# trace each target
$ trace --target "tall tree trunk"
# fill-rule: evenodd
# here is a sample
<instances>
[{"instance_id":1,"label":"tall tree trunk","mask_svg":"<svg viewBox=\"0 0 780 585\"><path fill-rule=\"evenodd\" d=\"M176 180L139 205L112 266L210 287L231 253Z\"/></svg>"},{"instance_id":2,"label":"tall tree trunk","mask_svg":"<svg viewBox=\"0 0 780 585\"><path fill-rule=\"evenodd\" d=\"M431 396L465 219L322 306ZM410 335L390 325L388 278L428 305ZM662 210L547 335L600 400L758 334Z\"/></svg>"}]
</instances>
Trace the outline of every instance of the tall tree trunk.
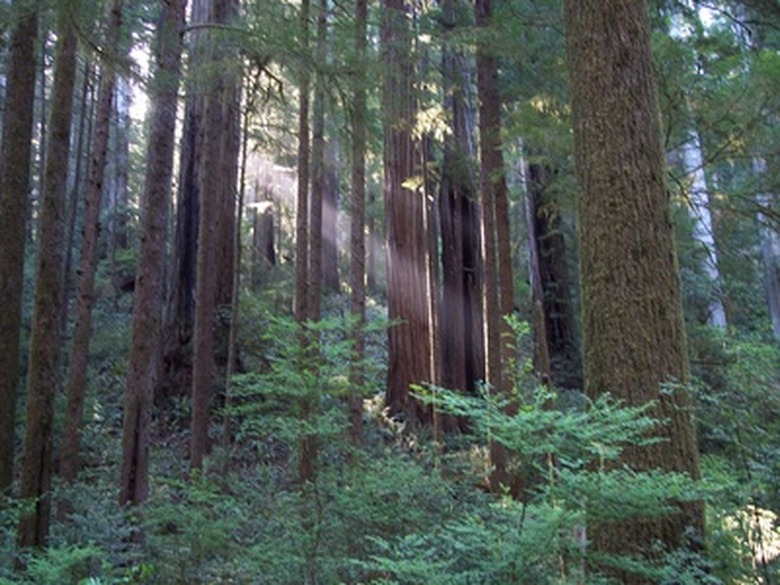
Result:
<instances>
[{"instance_id":1,"label":"tall tree trunk","mask_svg":"<svg viewBox=\"0 0 780 585\"><path fill-rule=\"evenodd\" d=\"M311 240L310 227L312 219L309 191L310 174L311 144L309 115L310 111L310 73L306 67L302 66L299 72L298 167L297 172L298 183L296 221L294 317L300 328L299 340L300 344L300 368L307 368L309 339L306 324L312 313L311 303L313 299L311 276ZM315 477L316 437L305 435L300 438L299 449L298 474L299 481L304 485ZM311 8L309 0L302 0L300 8L300 45L303 51L308 51L310 34L309 25ZM311 405L307 396L299 398L300 419L305 421L310 417Z\"/></svg>"},{"instance_id":2,"label":"tall tree trunk","mask_svg":"<svg viewBox=\"0 0 780 585\"><path fill-rule=\"evenodd\" d=\"M78 42L69 15L62 12L60 16L59 37L57 43L48 144L48 151L38 238L36 286L30 345L28 374L26 428L20 489L20 498L35 500L34 510L21 518L18 529L18 539L21 547L34 546L41 547L47 544L50 521L53 436L53 402L60 380L62 277L64 263L65 207Z\"/></svg>"},{"instance_id":3,"label":"tall tree trunk","mask_svg":"<svg viewBox=\"0 0 780 585\"><path fill-rule=\"evenodd\" d=\"M508 218L506 209L502 210L505 216L500 215L499 198L503 197L506 205L506 189L502 151L500 109L501 105L498 82L498 61L491 51L486 38L480 39L476 58L479 112L480 162L480 189L482 206L483 244L483 259L485 270L486 367L486 380L494 393L507 396L511 389L509 385L510 378L505 370L512 356L506 353L502 337L507 334L503 317L507 315L502 299L507 296L511 307L512 296L511 265L505 266L500 262L501 244L509 245L508 239L501 241L501 225L506 231L504 235L508 237ZM518 480L508 471L508 454L502 445L492 442L490 446L490 455L493 468L490 478L490 489L498 494L507 486L513 495L519 495ZM492 0L476 0L476 23L485 37L492 18ZM503 289L504 269L509 271L509 291Z\"/></svg>"},{"instance_id":4,"label":"tall tree trunk","mask_svg":"<svg viewBox=\"0 0 780 585\"><path fill-rule=\"evenodd\" d=\"M312 133L311 148L312 170L310 199L309 236L309 297L308 316L313 321L318 321L320 317L322 286L323 200L325 185L325 74L323 70L326 64L327 38L327 0L320 0L317 15L315 60L317 65L312 112Z\"/></svg>"},{"instance_id":5,"label":"tall tree trunk","mask_svg":"<svg viewBox=\"0 0 780 585\"><path fill-rule=\"evenodd\" d=\"M667 422L655 431L662 441L648 446L626 448L622 456L623 463L633 469L684 472L697 479L701 473L688 393L683 386L666 392L661 385L670 382L686 383L689 375L679 276L667 190L655 83L653 78L649 28L646 2L633 0L565 0L568 59L574 121L575 161L580 188L579 213L585 390L592 398L606 391L634 406L657 400L656 417ZM704 522L701 504L681 504L679 512L655 519L637 519L599 523L587 529L596 551L653 556L656 541L671 550L685 543L686 529L701 537ZM622 583L645 583L633 572L615 569L616 576Z\"/></svg>"},{"instance_id":6,"label":"tall tree trunk","mask_svg":"<svg viewBox=\"0 0 780 585\"><path fill-rule=\"evenodd\" d=\"M16 0L12 8L23 10L11 34L10 45L10 60L7 78L7 88L2 138L2 151L4 155L0 192L0 296L3 305L0 311L0 380L0 495L9 491L13 481L16 408L19 379L19 361L22 306L24 250L27 239L26 232L30 180L35 84L36 77L35 44L38 24L37 9L29 7L26 1Z\"/></svg>"},{"instance_id":7,"label":"tall tree trunk","mask_svg":"<svg viewBox=\"0 0 780 585\"><path fill-rule=\"evenodd\" d=\"M168 304L165 327L165 359L164 378L160 387L161 399L186 395L192 387L192 349L194 321L199 214L201 158L203 150L204 85L201 78L204 59L206 29L196 29L188 34L188 68L195 73L189 76L186 86L186 100L180 150L178 190L176 205L176 221ZM190 12L191 25L196 26L209 22L211 17L211 0L192 0Z\"/></svg>"},{"instance_id":8,"label":"tall tree trunk","mask_svg":"<svg viewBox=\"0 0 780 585\"><path fill-rule=\"evenodd\" d=\"M367 0L355 0L355 41L356 62L351 120L352 129L350 255L350 309L354 322L352 334L353 340L353 360L350 366L350 383L351 387L350 408L350 432L353 444L360 444L362 437L362 397L360 393L364 384L365 376L362 362L365 356L366 284L365 206L366 202L366 128L367 106L367 78L364 65L367 51Z\"/></svg>"},{"instance_id":9,"label":"tall tree trunk","mask_svg":"<svg viewBox=\"0 0 780 585\"><path fill-rule=\"evenodd\" d=\"M229 307L232 299L235 199L238 157L240 145L236 80L230 73L230 62L215 33L211 31L205 42L205 64L210 88L206 91L203 119L202 167L199 172L199 216L193 357L192 410L190 461L191 469L201 469L204 457L210 450L208 433L210 421L209 411L214 384L215 349L219 346L222 364L227 360L229 331L229 322L217 323L215 309L217 304ZM212 17L215 22L224 23L234 16L237 6L235 0L212 0Z\"/></svg>"},{"instance_id":10,"label":"tall tree trunk","mask_svg":"<svg viewBox=\"0 0 780 585\"><path fill-rule=\"evenodd\" d=\"M388 331L389 362L386 401L391 413L406 413L413 421L430 422L432 413L410 397L410 385L433 380L432 329L431 323L428 254L428 219L426 202L421 189L413 185L413 178L418 174L415 145L412 132L415 121L414 98L412 88L413 62L410 54L411 38L407 17L408 5L404 0L383 0L384 15L381 33L382 56L385 67L382 100L384 127L384 196L386 215L387 294L389 318L393 324Z\"/></svg>"},{"instance_id":11,"label":"tall tree trunk","mask_svg":"<svg viewBox=\"0 0 780 585\"><path fill-rule=\"evenodd\" d=\"M297 169L296 235L295 248L295 288L293 314L297 322L302 326L308 318L309 289L309 216L310 212L309 199L310 130L309 116L310 104L310 73L305 67L301 67L299 74L298 154ZM304 51L308 49L309 39L310 0L302 0L299 17L301 30L299 44Z\"/></svg>"},{"instance_id":12,"label":"tall tree trunk","mask_svg":"<svg viewBox=\"0 0 780 585\"><path fill-rule=\"evenodd\" d=\"M478 221L477 193L472 170L473 150L468 115L469 108L467 88L470 81L466 58L451 41L445 40L442 69L445 110L449 114L451 130L445 138L440 200L440 216L442 247L442 295L439 307L439 340L441 355L442 384L447 387L469 392L473 391L478 380L484 379L483 321L482 316L482 269L480 265L480 243ZM443 0L442 9L445 27L450 31L463 23L457 22L457 9L455 0Z\"/></svg>"},{"instance_id":13,"label":"tall tree trunk","mask_svg":"<svg viewBox=\"0 0 780 585\"><path fill-rule=\"evenodd\" d=\"M122 448L122 462L119 499L120 505L140 505L148 496L151 409L160 356L164 269L174 150L174 144L186 0L160 0L161 12L156 35L156 44L154 53L156 68L151 88L151 127L146 159L146 173L143 195L138 272L136 278L131 345L127 383L125 391Z\"/></svg>"},{"instance_id":14,"label":"tall tree trunk","mask_svg":"<svg viewBox=\"0 0 780 585\"><path fill-rule=\"evenodd\" d=\"M100 232L100 212L109 143L109 138L116 74L113 63L103 63L102 68L93 138L85 205L81 253L77 275L77 312L72 341L69 377L67 384L67 407L61 455L60 470L61 477L70 483L75 480L80 468L79 454L84 403L86 392L89 348L94 297L94 283L98 257L98 248ZM113 0L109 17L110 25L105 41L109 51L117 47L122 21L123 0Z\"/></svg>"}]
</instances>

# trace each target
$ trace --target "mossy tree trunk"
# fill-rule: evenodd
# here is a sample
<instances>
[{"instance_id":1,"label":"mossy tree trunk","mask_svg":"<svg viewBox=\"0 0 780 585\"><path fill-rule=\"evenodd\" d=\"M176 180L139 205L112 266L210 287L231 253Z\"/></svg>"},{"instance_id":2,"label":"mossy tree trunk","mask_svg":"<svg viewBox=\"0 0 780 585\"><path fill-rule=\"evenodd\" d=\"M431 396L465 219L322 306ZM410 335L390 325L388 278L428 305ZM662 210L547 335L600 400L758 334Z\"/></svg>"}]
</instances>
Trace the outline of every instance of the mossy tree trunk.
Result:
<instances>
[{"instance_id":1,"label":"mossy tree trunk","mask_svg":"<svg viewBox=\"0 0 780 585\"><path fill-rule=\"evenodd\" d=\"M30 178L36 69L35 54L35 42L38 24L37 11L24 1L16 1L12 8L24 10L11 34L5 113L3 121L2 152L7 154L3 162L2 183L0 194L0 298L2 302L0 313L0 380L0 495L8 491L12 485L14 468L16 407L19 382L19 361L22 308L24 251L27 238L26 233Z\"/></svg>"},{"instance_id":2,"label":"mossy tree trunk","mask_svg":"<svg viewBox=\"0 0 780 585\"><path fill-rule=\"evenodd\" d=\"M676 385L666 392L665 382L685 383L689 377L679 275L670 213L656 89L653 74L646 2L633 0L565 0L568 60L574 119L575 160L580 189L579 214L585 390L592 398L607 391L633 405L656 401L655 415L666 422L656 432L664 440L650 446L627 448L621 459L632 469L685 472L694 478L699 478L699 460L687 389ZM678 512L659 519L639 519L589 526L589 537L597 551L652 556L656 541L671 549L683 544L687 527L702 535L703 511L699 504L681 505ZM643 583L643 579L632 573L619 573L622 583Z\"/></svg>"}]
</instances>

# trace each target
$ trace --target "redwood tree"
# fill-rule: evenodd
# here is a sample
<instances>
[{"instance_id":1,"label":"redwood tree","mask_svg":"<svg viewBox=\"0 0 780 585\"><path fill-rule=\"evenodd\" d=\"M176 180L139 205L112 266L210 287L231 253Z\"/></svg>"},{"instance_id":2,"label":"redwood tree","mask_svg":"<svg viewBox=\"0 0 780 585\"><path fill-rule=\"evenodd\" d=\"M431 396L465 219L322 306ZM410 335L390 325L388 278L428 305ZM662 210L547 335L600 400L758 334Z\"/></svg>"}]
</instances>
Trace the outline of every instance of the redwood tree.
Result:
<instances>
[{"instance_id":1,"label":"redwood tree","mask_svg":"<svg viewBox=\"0 0 780 585\"><path fill-rule=\"evenodd\" d=\"M67 411L61 453L60 474L66 481L73 481L78 473L81 426L86 392L88 363L94 293L94 283L98 257L98 248L100 232L100 213L109 142L109 134L116 77L115 64L105 61L102 66L91 156L85 203L81 252L77 274L77 311L71 351L70 368L67 385ZM110 12L110 25L105 41L107 53L117 47L122 21L123 0L113 0Z\"/></svg>"},{"instance_id":2,"label":"redwood tree","mask_svg":"<svg viewBox=\"0 0 780 585\"><path fill-rule=\"evenodd\" d=\"M689 376L679 277L667 189L646 2L633 0L565 0L567 50L574 120L575 161L580 190L579 213L585 391L591 398L607 391L633 405L656 401L655 413L662 422L656 433L663 440L648 446L627 448L622 455L623 463L633 469L675 471L699 478L699 460L688 394L684 386L663 387L668 382L684 384ZM670 550L684 544L686 528L701 536L703 528L703 510L699 504L683 504L677 512L660 518L598 523L589 527L589 538L598 551L652 555L656 541ZM646 582L632 572L615 570L622 583Z\"/></svg>"},{"instance_id":3,"label":"redwood tree","mask_svg":"<svg viewBox=\"0 0 780 585\"><path fill-rule=\"evenodd\" d=\"M463 391L473 391L477 381L484 379L483 317L482 298L482 274L478 198L473 164L472 129L469 123L471 106L468 101L469 65L466 57L453 41L445 37L442 62L442 75L445 110L449 118L450 130L445 137L439 202L442 248L442 293L439 308L439 345L441 353L441 385ZM456 0L443 0L442 8L445 30L453 30L459 23L457 17L459 10Z\"/></svg>"},{"instance_id":4,"label":"redwood tree","mask_svg":"<svg viewBox=\"0 0 780 585\"><path fill-rule=\"evenodd\" d=\"M154 388L157 376L161 334L164 268L173 163L174 143L186 0L160 0L161 10L156 36L154 56L156 68L151 86L152 110L149 143L146 155L146 172L142 202L141 232L138 267L135 289L131 345L127 382L125 391L122 448L122 460L119 501L121 505L137 505L145 501L148 494L151 408Z\"/></svg>"},{"instance_id":5,"label":"redwood tree","mask_svg":"<svg viewBox=\"0 0 780 585\"><path fill-rule=\"evenodd\" d=\"M78 42L71 18L63 8L59 16L59 37L57 42L48 141L48 153L44 175L42 208L40 214L36 263L35 299L30 343L27 394L26 428L19 497L34 500L34 510L21 518L18 529L19 546L45 546L48 540L51 502L50 494L53 453L54 398L60 381L62 283L64 262L65 205Z\"/></svg>"},{"instance_id":6,"label":"redwood tree","mask_svg":"<svg viewBox=\"0 0 780 585\"><path fill-rule=\"evenodd\" d=\"M13 10L22 10L16 25L11 34L5 113L3 120L2 151L5 155L3 162L0 190L0 298L3 306L0 312L0 371L4 373L0 378L0 494L8 490L12 485L14 464L14 436L17 395L19 380L19 360L22 305L24 252L26 233L35 86L35 42L38 24L37 11L25 1L19 0L13 4Z\"/></svg>"},{"instance_id":7,"label":"redwood tree","mask_svg":"<svg viewBox=\"0 0 780 585\"><path fill-rule=\"evenodd\" d=\"M424 192L414 179L418 173L413 127L415 122L415 108L412 88L413 57L410 51L411 39L407 13L410 5L404 0L383 0L384 15L381 32L382 58L385 68L382 95L382 111L384 123L384 175L383 184L386 218L387 292L389 318L393 322L388 332L388 376L386 401L391 413L405 413L416 420L430 421L430 412L409 396L410 385L433 380L432 361L432 339L428 255L428 219Z\"/></svg>"}]
</instances>

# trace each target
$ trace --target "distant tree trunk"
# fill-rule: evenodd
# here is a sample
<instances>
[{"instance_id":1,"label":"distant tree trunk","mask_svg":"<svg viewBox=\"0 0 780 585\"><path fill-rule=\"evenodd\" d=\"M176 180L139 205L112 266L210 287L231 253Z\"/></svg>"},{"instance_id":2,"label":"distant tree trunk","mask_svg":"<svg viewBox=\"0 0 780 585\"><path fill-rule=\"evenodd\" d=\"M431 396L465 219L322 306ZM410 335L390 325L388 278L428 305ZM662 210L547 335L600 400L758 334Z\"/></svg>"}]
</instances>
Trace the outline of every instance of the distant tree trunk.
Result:
<instances>
[{"instance_id":1,"label":"distant tree trunk","mask_svg":"<svg viewBox=\"0 0 780 585\"><path fill-rule=\"evenodd\" d=\"M235 198L238 158L240 147L238 109L236 104L237 90L227 56L213 31L205 40L205 64L210 86L204 97L203 132L199 194L199 216L193 357L192 412L190 452L191 469L200 469L210 447L208 434L210 421L209 411L215 380L215 350L219 347L222 363L226 362L228 352L229 322L218 322L215 310L217 304L229 307L232 299ZM212 0L212 17L216 22L225 23L233 16L237 5L233 0ZM226 264L228 272L223 272Z\"/></svg>"},{"instance_id":2,"label":"distant tree trunk","mask_svg":"<svg viewBox=\"0 0 780 585\"><path fill-rule=\"evenodd\" d=\"M350 368L351 395L350 400L350 432L353 444L358 445L362 439L362 397L360 393L365 381L363 362L365 355L366 286L365 204L366 194L366 150L367 78L364 65L367 51L367 0L355 0L355 41L356 63L351 121L352 130L350 255L351 292L350 297L351 314L355 321L352 332L354 356Z\"/></svg>"},{"instance_id":3,"label":"distant tree trunk","mask_svg":"<svg viewBox=\"0 0 780 585\"><path fill-rule=\"evenodd\" d=\"M78 43L69 15L62 13L60 17L59 35L56 51L47 159L38 237L37 268L28 371L26 427L19 497L36 501L33 512L21 518L18 529L18 540L21 547L41 547L47 544L50 521L53 436L53 405L60 379L62 284L62 273L64 264L65 206L70 148L70 139Z\"/></svg>"},{"instance_id":4,"label":"distant tree trunk","mask_svg":"<svg viewBox=\"0 0 780 585\"><path fill-rule=\"evenodd\" d=\"M371 291L379 291L378 266L378 260L381 250L381 235L377 227L375 212L376 203L377 199L374 190L367 187L366 194L367 199L366 208L366 231L367 235L366 282L367 289Z\"/></svg>"},{"instance_id":5,"label":"distant tree trunk","mask_svg":"<svg viewBox=\"0 0 780 585\"><path fill-rule=\"evenodd\" d=\"M5 110L2 132L2 152L4 156L0 186L0 296L2 303L0 314L0 381L0 496L9 491L13 480L16 409L19 380L19 362L22 307L24 251L27 239L26 234L32 144L35 83L36 78L35 45L38 24L37 10L21 0L16 0L12 9L23 9L11 34Z\"/></svg>"},{"instance_id":6,"label":"distant tree trunk","mask_svg":"<svg viewBox=\"0 0 780 585\"><path fill-rule=\"evenodd\" d=\"M141 504L148 496L151 409L160 356L164 269L173 162L175 132L186 0L160 0L161 12L158 24L154 54L156 68L150 92L152 105L150 133L146 159L146 173L142 203L141 233L138 268L135 288L131 345L127 383L125 392L119 503L123 506Z\"/></svg>"},{"instance_id":7,"label":"distant tree trunk","mask_svg":"<svg viewBox=\"0 0 780 585\"><path fill-rule=\"evenodd\" d=\"M326 132L330 130L330 138L325 142L322 229L323 234L322 249L322 282L323 290L327 293L338 293L340 289L339 272L338 236L339 232L338 224L339 210L339 170L340 164L339 157L340 143L332 125L326 125Z\"/></svg>"},{"instance_id":8,"label":"distant tree trunk","mask_svg":"<svg viewBox=\"0 0 780 585\"><path fill-rule=\"evenodd\" d=\"M407 17L408 5L404 0L383 0L384 16L381 29L382 59L385 67L382 100L384 127L384 195L386 215L387 294L389 318L393 324L388 330L388 376L386 402L391 414L404 413L414 421L431 422L431 411L409 396L410 385L433 380L432 333L430 307L427 206L421 189L411 184L417 173L415 147L412 131L415 121L415 111L412 87L413 63L409 50L411 38Z\"/></svg>"},{"instance_id":9,"label":"distant tree trunk","mask_svg":"<svg viewBox=\"0 0 780 585\"><path fill-rule=\"evenodd\" d=\"M325 74L323 70L326 64L327 42L327 0L320 0L317 15L315 59L318 70L316 75L312 111L312 128L311 149L312 175L311 180L309 230L309 297L308 316L313 321L318 321L320 317L322 290L323 222L323 202L325 182Z\"/></svg>"},{"instance_id":10,"label":"distant tree trunk","mask_svg":"<svg viewBox=\"0 0 780 585\"><path fill-rule=\"evenodd\" d=\"M267 186L260 188L256 181L254 188L256 204L252 209L253 224L252 233L252 252L253 286L261 283L260 279L271 267L276 265L275 231L274 220L274 200L271 187Z\"/></svg>"},{"instance_id":11,"label":"distant tree trunk","mask_svg":"<svg viewBox=\"0 0 780 585\"><path fill-rule=\"evenodd\" d=\"M299 74L298 150L297 171L296 233L295 254L295 287L293 313L297 322L302 326L308 318L309 289L309 217L310 213L309 200L310 130L309 118L310 102L310 76L306 67L301 67ZM299 43L303 50L308 50L309 37L310 0L301 0L299 17L301 29L301 37Z\"/></svg>"},{"instance_id":12,"label":"distant tree trunk","mask_svg":"<svg viewBox=\"0 0 780 585\"><path fill-rule=\"evenodd\" d=\"M679 276L667 190L655 83L653 78L647 3L633 0L565 0L568 61L574 120L575 163L580 187L579 212L585 392L593 398L606 391L634 406L657 400L655 415L666 422L655 431L663 441L647 446L626 448L621 461L632 469L685 472L695 479L700 476L698 454L687 389L678 386L666 393L661 386L668 382L685 383L689 378ZM656 541L671 550L684 544L687 528L700 538L703 532L703 506L696 503L680 505L679 512L655 519L634 519L588 525L588 537L597 551L622 554L633 553L652 558ZM647 582L631 571L612 569L616 578L627 584Z\"/></svg>"},{"instance_id":13,"label":"distant tree trunk","mask_svg":"<svg viewBox=\"0 0 780 585\"><path fill-rule=\"evenodd\" d=\"M100 212L109 143L109 135L116 76L113 63L103 63L102 68L89 171L85 203L81 252L77 274L77 311L71 350L70 369L67 385L67 407L60 461L60 476L69 483L75 480L80 468L79 456L82 420L87 383L87 375L93 304L95 272L97 267L100 230ZM122 21L123 0L113 0L109 16L110 24L105 41L106 47L111 48L117 47Z\"/></svg>"},{"instance_id":14,"label":"distant tree trunk","mask_svg":"<svg viewBox=\"0 0 780 585\"><path fill-rule=\"evenodd\" d=\"M720 272L718 266L718 255L710 206L710 192L705 173L701 142L697 132L693 130L689 132L688 141L681 147L682 160L690 187L689 196L690 213L695 222L693 232L694 238L704 250L702 267L711 287L709 303L707 309L707 323L714 327L723 328L727 327L727 316L722 296Z\"/></svg>"},{"instance_id":15,"label":"distant tree trunk","mask_svg":"<svg viewBox=\"0 0 780 585\"><path fill-rule=\"evenodd\" d=\"M305 65L299 70L299 88L298 163L297 176L298 180L296 224L294 316L300 328L300 368L308 367L308 357L309 339L306 324L312 314L311 304L315 295L312 291L314 286L311 280L312 247L310 230L313 215L309 192L310 174L311 145L309 113L310 109L310 74ZM316 436L305 433L299 440L298 480L303 484L314 480L317 447ZM299 13L300 29L300 45L303 51L309 51L309 23L311 8L309 0L302 0ZM308 421L311 415L311 404L308 396L303 396L298 401L301 420ZM319 288L317 288L317 303L319 296Z\"/></svg>"},{"instance_id":16,"label":"distant tree trunk","mask_svg":"<svg viewBox=\"0 0 780 585\"><path fill-rule=\"evenodd\" d=\"M478 380L484 379L485 368L484 363L482 303L482 269L480 261L480 250L478 196L472 170L473 151L470 125L468 121L469 106L467 92L469 81L468 65L463 54L450 43L445 41L442 70L445 107L451 121L451 130L445 138L439 213L440 217L442 245L442 295L439 307L439 342L441 350L441 383L446 387L472 393ZM456 19L457 10L455 0L443 0L442 8L446 29L452 29L461 24Z\"/></svg>"},{"instance_id":17,"label":"distant tree trunk","mask_svg":"<svg viewBox=\"0 0 780 585\"><path fill-rule=\"evenodd\" d=\"M188 77L186 88L186 99L180 149L178 191L176 205L176 221L167 314L165 326L165 359L164 378L160 387L160 399L186 395L192 387L192 346L194 321L199 213L201 158L203 150L203 138L204 90L201 78L205 46L204 40L208 30L194 30L188 34L188 55L189 69L194 73ZM192 0L190 12L190 25L200 25L210 21L211 0Z\"/></svg>"},{"instance_id":18,"label":"distant tree trunk","mask_svg":"<svg viewBox=\"0 0 780 585\"><path fill-rule=\"evenodd\" d=\"M768 213L762 213L758 216L760 235L760 245L764 269L765 292L774 340L780 341L780 235ZM764 158L754 156L753 165L754 172L760 176L766 174L766 162ZM759 206L765 208L768 212L772 210L772 196L765 194L759 194L758 199Z\"/></svg>"},{"instance_id":19,"label":"distant tree trunk","mask_svg":"<svg viewBox=\"0 0 780 585\"><path fill-rule=\"evenodd\" d=\"M73 252L75 245L75 234L79 208L79 202L85 183L82 170L83 164L88 158L91 150L92 130L94 115L95 93L94 89L95 75L94 67L91 61L86 60L83 67L81 95L79 101L79 111L77 120L76 147L72 157L74 161L74 171L66 206L68 216L66 237L64 242L65 258L63 269L62 292L63 301L62 305L61 324L63 335L66 334L71 301Z\"/></svg>"},{"instance_id":20,"label":"distant tree trunk","mask_svg":"<svg viewBox=\"0 0 780 585\"><path fill-rule=\"evenodd\" d=\"M126 78L119 74L115 82L114 115L110 135L109 158L105 181L107 221L105 226L108 254L113 262L117 249L126 249L130 244L128 238L129 155L130 110L132 102L131 89Z\"/></svg>"},{"instance_id":21,"label":"distant tree trunk","mask_svg":"<svg viewBox=\"0 0 780 585\"><path fill-rule=\"evenodd\" d=\"M532 268L535 284L533 294L533 303L540 302L542 309L542 319L540 323L546 330L538 334L538 339L546 339L546 346L541 353L549 355L549 371L545 372L554 384L569 388L581 388L580 363L576 337L574 308L571 295L572 283L567 262L567 249L560 212L557 203L551 200L547 190L556 173L544 164L530 164L528 168L527 193L529 246L533 251L531 256L535 264Z\"/></svg>"}]
</instances>

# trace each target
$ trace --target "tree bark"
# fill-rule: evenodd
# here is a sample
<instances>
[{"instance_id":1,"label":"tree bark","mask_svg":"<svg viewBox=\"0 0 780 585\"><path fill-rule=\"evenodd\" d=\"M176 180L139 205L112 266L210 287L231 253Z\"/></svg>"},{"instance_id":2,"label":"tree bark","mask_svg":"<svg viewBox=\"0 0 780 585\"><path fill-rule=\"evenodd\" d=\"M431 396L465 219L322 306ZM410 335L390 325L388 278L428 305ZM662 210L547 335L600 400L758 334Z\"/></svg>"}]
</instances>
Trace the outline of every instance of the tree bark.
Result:
<instances>
[{"instance_id":1,"label":"tree bark","mask_svg":"<svg viewBox=\"0 0 780 585\"><path fill-rule=\"evenodd\" d=\"M19 382L20 335L22 311L24 251L26 242L27 212L29 195L36 71L35 45L38 23L37 11L20 0L14 3L14 9L20 8L24 10L11 34L9 64L2 141L3 163L0 196L0 294L2 305L0 312L0 383L0 495L10 491L14 470L16 407Z\"/></svg>"},{"instance_id":2,"label":"tree bark","mask_svg":"<svg viewBox=\"0 0 780 585\"><path fill-rule=\"evenodd\" d=\"M409 396L410 385L433 380L432 331L431 325L428 253L428 213L422 188L416 185L414 179L419 173L416 163L416 150L412 132L415 121L415 110L412 86L413 65L410 50L411 36L407 21L408 4L403 0L383 0L384 16L381 32L382 57L385 67L382 95L382 110L384 122L384 196L386 216L387 293L389 317L392 323L388 333L388 374L386 402L391 414L404 413L414 421L431 422L431 411Z\"/></svg>"},{"instance_id":3,"label":"tree bark","mask_svg":"<svg viewBox=\"0 0 780 585\"><path fill-rule=\"evenodd\" d=\"M53 404L60 378L62 283L64 261L65 205L70 147L70 140L78 42L68 14L60 14L59 38L57 42L48 143L48 154L44 176L43 196L39 227L35 296L30 347L28 375L26 427L19 497L36 501L33 512L21 518L18 529L18 540L21 547L41 547L47 544L50 521L53 436Z\"/></svg>"},{"instance_id":4,"label":"tree bark","mask_svg":"<svg viewBox=\"0 0 780 585\"><path fill-rule=\"evenodd\" d=\"M93 138L84 214L81 253L77 275L77 311L71 350L70 368L67 386L67 407L60 461L60 476L69 483L75 480L80 468L79 456L82 420L87 383L87 374L94 294L95 273L98 259L98 247L100 235L100 210L108 154L110 123L112 114L116 75L113 64L105 62L102 68ZM110 12L110 25L105 42L109 50L117 47L122 23L123 0L113 0Z\"/></svg>"},{"instance_id":5,"label":"tree bark","mask_svg":"<svg viewBox=\"0 0 780 585\"><path fill-rule=\"evenodd\" d=\"M512 305L511 258L507 258L508 264L501 262L504 253L509 254L508 210L499 208L502 197L505 208L507 198L502 150L500 113L501 105L498 82L498 62L483 37L478 46L476 59L477 67L477 87L479 108L480 168L480 191L482 207L482 238L485 286L486 356L486 380L495 394L507 396L511 390L510 378L505 370L513 357L506 350L511 344L504 320L507 313L503 299L508 298L510 313ZM490 456L493 469L489 479L491 490L499 494L506 486L514 496L519 496L519 479L508 471L508 454L503 446L491 441ZM477 26L484 32L490 25L493 13L491 0L477 0L475 9Z\"/></svg>"},{"instance_id":6,"label":"tree bark","mask_svg":"<svg viewBox=\"0 0 780 585\"><path fill-rule=\"evenodd\" d=\"M465 392L473 392L477 382L485 377L483 340L482 269L479 256L480 251L478 195L472 170L473 153L467 90L469 81L468 62L452 41L445 40L442 69L445 109L450 119L450 130L445 138L439 211L442 243L442 287L438 321L441 358L442 385ZM447 31L463 24L457 21L455 0L442 0L442 10Z\"/></svg>"},{"instance_id":7,"label":"tree bark","mask_svg":"<svg viewBox=\"0 0 780 585\"><path fill-rule=\"evenodd\" d=\"M136 506L145 501L148 495L151 409L160 353L165 256L173 162L175 132L186 0L160 0L161 12L156 35L155 59L156 69L151 89L152 110L149 143L146 155L146 173L142 204L141 233L138 270L135 288L131 345L127 383L125 391L122 448L119 504Z\"/></svg>"},{"instance_id":8,"label":"tree bark","mask_svg":"<svg viewBox=\"0 0 780 585\"><path fill-rule=\"evenodd\" d=\"M688 365L679 276L667 190L656 89L653 74L646 2L633 0L565 0L568 61L574 120L575 161L580 190L579 211L585 391L592 398L606 391L634 406L656 400L655 416L668 422L656 430L661 442L648 446L626 448L621 461L632 469L685 472L695 479L699 477L699 459L687 390L679 385L666 392L664 383L687 383ZM639 518L612 523L602 522L587 528L595 550L621 554L634 553L652 557L656 540L670 550L684 544L687 527L700 537L703 533L703 507L698 504L683 504L677 513L651 520ZM644 583L635 573L614 570L621 583Z\"/></svg>"},{"instance_id":9,"label":"tree bark","mask_svg":"<svg viewBox=\"0 0 780 585\"><path fill-rule=\"evenodd\" d=\"M232 299L234 231L236 177L240 141L236 141L238 127L235 80L230 72L230 62L215 32L210 30L205 42L207 71L217 72L208 75L209 87L206 92L203 119L202 167L199 173L199 216L193 359L192 412L190 455L191 469L201 469L204 458L210 450L208 431L210 422L209 412L215 379L215 348L220 347L221 363L226 363L228 352L229 322L217 322L216 305L229 307ZM233 15L238 6L233 0L212 0L212 20L225 24Z\"/></svg>"},{"instance_id":10,"label":"tree bark","mask_svg":"<svg viewBox=\"0 0 780 585\"><path fill-rule=\"evenodd\" d=\"M164 378L160 388L160 399L186 395L192 388L192 362L197 260L197 248L199 217L201 159L203 150L204 85L201 78L204 59L206 29L195 29L189 33L188 54L189 69L196 73L188 76L186 87L186 99L179 160L179 174L176 207L176 221L167 314L165 328L165 359ZM210 19L211 0L193 0L190 9L190 21L193 26L207 23Z\"/></svg>"}]
</instances>

